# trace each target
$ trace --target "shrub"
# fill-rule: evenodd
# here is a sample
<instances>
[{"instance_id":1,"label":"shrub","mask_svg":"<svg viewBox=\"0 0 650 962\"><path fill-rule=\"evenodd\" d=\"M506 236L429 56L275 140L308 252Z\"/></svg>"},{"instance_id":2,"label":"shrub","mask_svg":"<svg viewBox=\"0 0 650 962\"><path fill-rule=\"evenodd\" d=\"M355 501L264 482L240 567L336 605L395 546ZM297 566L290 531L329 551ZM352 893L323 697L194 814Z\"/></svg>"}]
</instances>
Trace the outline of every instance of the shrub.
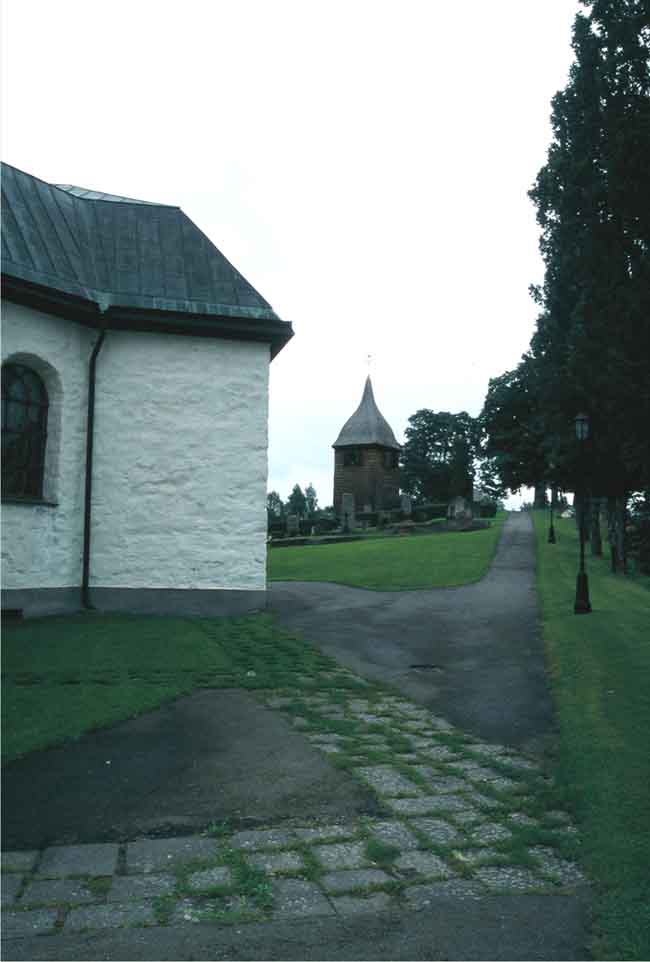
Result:
<instances>
[{"instance_id":1,"label":"shrub","mask_svg":"<svg viewBox=\"0 0 650 962\"><path fill-rule=\"evenodd\" d=\"M320 535L328 533L336 529L338 526L336 519L323 517L302 518L299 522L299 531L302 536L310 536L313 528L316 535Z\"/></svg>"},{"instance_id":2,"label":"shrub","mask_svg":"<svg viewBox=\"0 0 650 962\"><path fill-rule=\"evenodd\" d=\"M414 521L422 523L428 521L440 518L446 518L448 505L445 503L424 503L416 507L413 511L412 517Z\"/></svg>"}]
</instances>

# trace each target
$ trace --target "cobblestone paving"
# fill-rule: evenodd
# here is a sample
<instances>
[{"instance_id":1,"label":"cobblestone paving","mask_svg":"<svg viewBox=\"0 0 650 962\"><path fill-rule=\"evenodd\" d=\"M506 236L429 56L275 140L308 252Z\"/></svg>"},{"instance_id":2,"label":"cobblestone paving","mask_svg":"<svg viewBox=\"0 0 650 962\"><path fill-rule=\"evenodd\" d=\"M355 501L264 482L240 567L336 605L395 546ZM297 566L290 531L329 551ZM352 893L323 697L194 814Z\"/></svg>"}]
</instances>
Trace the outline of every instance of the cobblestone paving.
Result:
<instances>
[{"instance_id":1,"label":"cobblestone paving","mask_svg":"<svg viewBox=\"0 0 650 962\"><path fill-rule=\"evenodd\" d=\"M535 759L474 739L404 697L384 693L343 670L304 680L304 690L260 693L270 709L283 712L331 762L356 777L377 796L377 816L332 822L295 820L237 832L219 824L200 836L164 839L142 839L122 844L59 846L36 852L7 852L2 855L3 938L86 931L125 926L190 925L198 921L239 922L424 909L438 893L471 900L502 893L570 893L587 882L575 861L579 851L579 835L568 814L558 807L553 786Z\"/></svg>"}]
</instances>

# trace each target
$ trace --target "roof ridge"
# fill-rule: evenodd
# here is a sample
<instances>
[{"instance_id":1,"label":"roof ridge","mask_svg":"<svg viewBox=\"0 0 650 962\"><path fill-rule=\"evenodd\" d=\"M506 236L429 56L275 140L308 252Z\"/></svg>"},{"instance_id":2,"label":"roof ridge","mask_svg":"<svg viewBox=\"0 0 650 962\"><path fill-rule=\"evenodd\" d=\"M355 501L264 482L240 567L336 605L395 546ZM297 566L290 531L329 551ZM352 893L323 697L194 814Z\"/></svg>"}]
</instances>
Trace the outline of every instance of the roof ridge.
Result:
<instances>
[{"instance_id":1,"label":"roof ridge","mask_svg":"<svg viewBox=\"0 0 650 962\"><path fill-rule=\"evenodd\" d=\"M177 210L181 210L181 206L149 201L136 198L130 198L123 195L118 195L89 188L86 188L71 184L48 184L52 188L63 191L80 200L95 202L109 202L115 204L161 207ZM94 194L98 196L86 196L89 194Z\"/></svg>"}]
</instances>

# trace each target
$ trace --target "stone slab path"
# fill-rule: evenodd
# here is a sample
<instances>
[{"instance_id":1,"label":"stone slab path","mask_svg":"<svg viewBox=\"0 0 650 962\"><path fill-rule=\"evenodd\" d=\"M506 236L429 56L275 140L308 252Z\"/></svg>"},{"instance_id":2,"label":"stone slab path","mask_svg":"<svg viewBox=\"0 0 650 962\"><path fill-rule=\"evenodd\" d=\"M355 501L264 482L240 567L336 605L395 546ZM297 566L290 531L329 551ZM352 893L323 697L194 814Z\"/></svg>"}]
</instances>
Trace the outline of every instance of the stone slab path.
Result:
<instances>
[{"instance_id":1,"label":"stone slab path","mask_svg":"<svg viewBox=\"0 0 650 962\"><path fill-rule=\"evenodd\" d=\"M335 765L345 769L377 796L377 816L329 820L294 818L252 829L236 830L222 822L202 834L116 843L57 846L2 854L4 958L24 938L39 935L41 948L63 936L129 928L227 925L327 918L348 920L362 916L427 911L442 897L472 905L495 896L560 896L568 902L586 889L587 881L574 860L580 838L568 814L556 805L553 785L535 759L501 744L483 742L452 726L448 721L400 695L379 692L374 686L364 695L364 680L343 669L325 675L311 693L267 692L260 695L268 709L284 713L295 729Z\"/></svg>"}]
</instances>

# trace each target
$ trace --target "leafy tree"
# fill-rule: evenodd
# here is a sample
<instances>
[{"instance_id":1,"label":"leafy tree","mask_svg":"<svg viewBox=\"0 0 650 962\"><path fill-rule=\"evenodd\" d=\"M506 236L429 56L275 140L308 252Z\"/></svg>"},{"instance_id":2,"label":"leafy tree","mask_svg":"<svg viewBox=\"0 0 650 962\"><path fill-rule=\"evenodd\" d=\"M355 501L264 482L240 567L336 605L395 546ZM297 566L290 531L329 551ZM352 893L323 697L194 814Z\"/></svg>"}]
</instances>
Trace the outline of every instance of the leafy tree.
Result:
<instances>
[{"instance_id":1,"label":"leafy tree","mask_svg":"<svg viewBox=\"0 0 650 962\"><path fill-rule=\"evenodd\" d=\"M289 497L287 504L287 509L288 513L295 514L302 518L305 516L307 508L307 501L305 495L299 485L295 484Z\"/></svg>"},{"instance_id":2,"label":"leafy tree","mask_svg":"<svg viewBox=\"0 0 650 962\"><path fill-rule=\"evenodd\" d=\"M281 518L284 513L284 504L279 494L275 491L272 491L267 494L267 511L270 517Z\"/></svg>"},{"instance_id":3,"label":"leafy tree","mask_svg":"<svg viewBox=\"0 0 650 962\"><path fill-rule=\"evenodd\" d=\"M484 453L502 486L516 492L523 486L535 487L546 475L546 462L547 428L538 388L534 363L530 357L525 357L516 369L490 380L486 399L479 420L484 440Z\"/></svg>"},{"instance_id":4,"label":"leafy tree","mask_svg":"<svg viewBox=\"0 0 650 962\"><path fill-rule=\"evenodd\" d=\"M449 467L449 491L450 497L461 496L471 501L473 497L473 487L474 475L472 454L468 438L458 437L453 442Z\"/></svg>"},{"instance_id":5,"label":"leafy tree","mask_svg":"<svg viewBox=\"0 0 650 962\"><path fill-rule=\"evenodd\" d=\"M306 501L308 515L313 516L317 510L318 502L317 494L311 482L310 482L304 493Z\"/></svg>"},{"instance_id":6,"label":"leafy tree","mask_svg":"<svg viewBox=\"0 0 650 962\"><path fill-rule=\"evenodd\" d=\"M501 479L497 458L484 456L479 464L477 472L477 487L484 496L499 504L505 496L508 489Z\"/></svg>"},{"instance_id":7,"label":"leafy tree","mask_svg":"<svg viewBox=\"0 0 650 962\"><path fill-rule=\"evenodd\" d=\"M464 411L457 414L421 409L409 418L409 425L405 430L406 440L402 453L401 470L401 487L418 501L447 501L455 495L462 494L471 497L473 478L473 461L478 445L478 430L475 420Z\"/></svg>"}]
</instances>

